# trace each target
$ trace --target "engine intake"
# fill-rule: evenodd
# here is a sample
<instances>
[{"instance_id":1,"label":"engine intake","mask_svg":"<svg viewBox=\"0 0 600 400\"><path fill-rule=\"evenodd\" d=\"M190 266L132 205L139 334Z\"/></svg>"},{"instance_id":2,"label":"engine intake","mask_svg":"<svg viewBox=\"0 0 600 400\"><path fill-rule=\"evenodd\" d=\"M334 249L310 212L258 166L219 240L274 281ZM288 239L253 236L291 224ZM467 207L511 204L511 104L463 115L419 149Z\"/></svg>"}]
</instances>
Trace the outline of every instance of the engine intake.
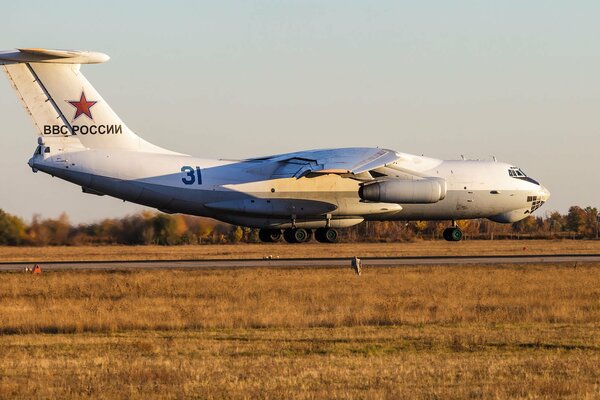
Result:
<instances>
[{"instance_id":1,"label":"engine intake","mask_svg":"<svg viewBox=\"0 0 600 400\"><path fill-rule=\"evenodd\" d=\"M446 180L438 178L428 178L419 180L387 180L363 185L359 189L358 193L360 198L367 201L404 204L416 204L435 203L445 198L447 191Z\"/></svg>"}]
</instances>

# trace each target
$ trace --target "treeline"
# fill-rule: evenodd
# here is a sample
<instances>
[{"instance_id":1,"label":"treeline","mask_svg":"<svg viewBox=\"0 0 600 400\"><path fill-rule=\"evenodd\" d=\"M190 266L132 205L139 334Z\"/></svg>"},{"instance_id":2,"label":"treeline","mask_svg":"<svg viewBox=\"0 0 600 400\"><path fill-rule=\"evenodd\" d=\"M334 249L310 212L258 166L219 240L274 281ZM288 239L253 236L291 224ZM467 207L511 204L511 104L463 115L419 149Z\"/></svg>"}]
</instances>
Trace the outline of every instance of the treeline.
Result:
<instances>
[{"instance_id":1,"label":"treeline","mask_svg":"<svg viewBox=\"0 0 600 400\"><path fill-rule=\"evenodd\" d=\"M259 242L257 229L244 228L222 223L206 218L183 215L173 215L154 212L143 212L118 219L105 219L94 223L73 225L66 214L62 214L58 219L44 219L35 215L30 225L17 217L0 210L0 245L18 245L49 246L62 245L105 245L109 244L142 245L152 244L165 245L220 243ZM457 221L466 239L513 239L536 238L568 238L575 239L598 238L598 212L597 208L573 206L565 215L555 211L545 216L532 216L513 224L497 224L485 219ZM375 222L371 221L346 229L340 229L341 239L347 242L387 242L410 241L421 238L428 239L441 239L443 230L449 226L449 221L416 221L412 222L396 221Z\"/></svg>"},{"instance_id":2,"label":"treeline","mask_svg":"<svg viewBox=\"0 0 600 400\"><path fill-rule=\"evenodd\" d=\"M96 245L111 244L142 245L153 244L166 245L212 243L225 243L238 242L242 240L242 235L236 227L209 219L184 215L173 215L147 211L117 219L105 219L95 223L74 225L70 223L68 216L64 213L57 219L43 219L37 215L33 217L32 222L28 225L21 219L6 213L0 210L0 245L34 245L39 246L52 245Z\"/></svg>"}]
</instances>

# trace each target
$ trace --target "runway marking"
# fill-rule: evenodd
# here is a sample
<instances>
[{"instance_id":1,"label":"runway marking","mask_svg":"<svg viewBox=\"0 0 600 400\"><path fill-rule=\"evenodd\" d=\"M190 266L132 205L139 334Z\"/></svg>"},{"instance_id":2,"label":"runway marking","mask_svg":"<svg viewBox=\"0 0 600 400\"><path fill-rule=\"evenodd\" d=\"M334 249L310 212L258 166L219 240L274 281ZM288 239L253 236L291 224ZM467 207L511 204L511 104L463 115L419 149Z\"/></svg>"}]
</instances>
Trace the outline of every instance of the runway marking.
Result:
<instances>
[{"instance_id":1,"label":"runway marking","mask_svg":"<svg viewBox=\"0 0 600 400\"><path fill-rule=\"evenodd\" d=\"M97 270L186 269L224 269L247 268L326 268L351 267L354 256L342 258L274 258L252 259L210 259L188 260L150 260L104 261L24 262L0 262L0 271L19 271L37 264L47 271L70 270L90 271ZM512 263L523 264L572 263L600 262L600 254L543 254L541 255L507 255L485 256L430 256L386 257L360 257L363 267L396 267L438 265L471 265L475 264L492 265Z\"/></svg>"}]
</instances>

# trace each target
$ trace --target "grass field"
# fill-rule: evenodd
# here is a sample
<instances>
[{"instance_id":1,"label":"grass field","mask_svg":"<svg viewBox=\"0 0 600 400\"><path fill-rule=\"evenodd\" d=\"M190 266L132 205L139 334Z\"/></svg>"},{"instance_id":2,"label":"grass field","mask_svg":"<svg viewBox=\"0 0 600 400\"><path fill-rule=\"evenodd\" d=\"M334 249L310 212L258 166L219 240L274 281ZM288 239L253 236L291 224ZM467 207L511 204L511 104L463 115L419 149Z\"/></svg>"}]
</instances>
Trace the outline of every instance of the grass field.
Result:
<instances>
[{"instance_id":1,"label":"grass field","mask_svg":"<svg viewBox=\"0 0 600 400\"><path fill-rule=\"evenodd\" d=\"M577 266L535 266L380 268L365 271L359 278L348 269L274 270L89 272L51 272L36 276L22 273L0 274L0 398L430 398L600 398L600 264L586 264Z\"/></svg>"},{"instance_id":2,"label":"grass field","mask_svg":"<svg viewBox=\"0 0 600 400\"><path fill-rule=\"evenodd\" d=\"M269 255L283 258L306 257L346 257L452 255L538 254L577 253L600 253L600 241L586 240L500 240L492 241L482 240L453 243L442 241L429 241L422 240L409 243L353 243L321 244L314 242L298 245L289 245L284 243L270 244L258 244L166 246L96 246L58 247L0 247L0 261L9 262L19 262L103 260L166 260L212 258L262 258Z\"/></svg>"}]
</instances>

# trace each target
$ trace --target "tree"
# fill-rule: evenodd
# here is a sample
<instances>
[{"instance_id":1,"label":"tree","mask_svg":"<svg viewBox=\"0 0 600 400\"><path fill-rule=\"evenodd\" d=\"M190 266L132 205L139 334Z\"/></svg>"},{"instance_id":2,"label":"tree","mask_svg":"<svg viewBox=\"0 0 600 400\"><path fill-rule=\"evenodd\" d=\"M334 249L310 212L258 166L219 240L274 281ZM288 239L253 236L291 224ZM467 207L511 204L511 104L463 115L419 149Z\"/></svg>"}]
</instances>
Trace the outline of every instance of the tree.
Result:
<instances>
[{"instance_id":1,"label":"tree","mask_svg":"<svg viewBox=\"0 0 600 400\"><path fill-rule=\"evenodd\" d=\"M157 244L166 245L170 245L177 244L178 240L177 229L178 228L176 220L172 216L165 214L157 214L153 219L153 224L156 235L155 239Z\"/></svg>"},{"instance_id":2,"label":"tree","mask_svg":"<svg viewBox=\"0 0 600 400\"><path fill-rule=\"evenodd\" d=\"M568 213L566 217L566 226L567 230L577 233L583 233L585 227L586 217L586 213L581 207L577 206L573 206L569 208Z\"/></svg>"},{"instance_id":3,"label":"tree","mask_svg":"<svg viewBox=\"0 0 600 400\"><path fill-rule=\"evenodd\" d=\"M565 224L566 224L564 216L559 213L558 211L553 211L547 219L549 226L550 231L556 233L554 232L559 232L564 230L565 228Z\"/></svg>"},{"instance_id":4,"label":"tree","mask_svg":"<svg viewBox=\"0 0 600 400\"><path fill-rule=\"evenodd\" d=\"M598 210L589 206L584 209L585 214L584 233L585 237L598 237L597 231L598 227Z\"/></svg>"},{"instance_id":5,"label":"tree","mask_svg":"<svg viewBox=\"0 0 600 400\"><path fill-rule=\"evenodd\" d=\"M9 214L0 209L0 245L18 245L23 243L27 237L26 232L26 224L19 218Z\"/></svg>"},{"instance_id":6,"label":"tree","mask_svg":"<svg viewBox=\"0 0 600 400\"><path fill-rule=\"evenodd\" d=\"M538 231L538 226L536 218L532 216L527 217L514 223L513 224L513 230L518 233L526 233L530 234Z\"/></svg>"}]
</instances>

